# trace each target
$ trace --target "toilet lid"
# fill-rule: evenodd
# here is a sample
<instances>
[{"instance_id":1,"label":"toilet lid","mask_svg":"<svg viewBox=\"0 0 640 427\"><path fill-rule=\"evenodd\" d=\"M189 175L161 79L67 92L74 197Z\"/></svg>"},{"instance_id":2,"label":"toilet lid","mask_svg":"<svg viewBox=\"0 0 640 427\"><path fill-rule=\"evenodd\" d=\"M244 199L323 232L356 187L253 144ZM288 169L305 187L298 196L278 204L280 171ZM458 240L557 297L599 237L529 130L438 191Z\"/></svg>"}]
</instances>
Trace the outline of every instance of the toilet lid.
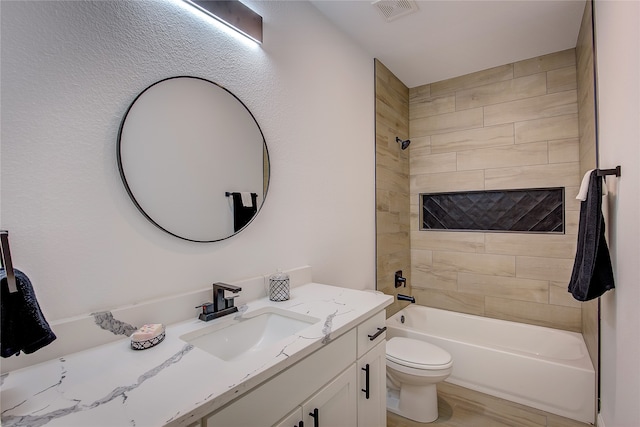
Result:
<instances>
[{"instance_id":1,"label":"toilet lid","mask_svg":"<svg viewBox=\"0 0 640 427\"><path fill-rule=\"evenodd\" d=\"M386 343L386 355L388 359L402 365L418 368L429 369L438 366L447 365L452 362L452 358L450 354L441 348L429 343L423 341L402 337L393 337Z\"/></svg>"}]
</instances>

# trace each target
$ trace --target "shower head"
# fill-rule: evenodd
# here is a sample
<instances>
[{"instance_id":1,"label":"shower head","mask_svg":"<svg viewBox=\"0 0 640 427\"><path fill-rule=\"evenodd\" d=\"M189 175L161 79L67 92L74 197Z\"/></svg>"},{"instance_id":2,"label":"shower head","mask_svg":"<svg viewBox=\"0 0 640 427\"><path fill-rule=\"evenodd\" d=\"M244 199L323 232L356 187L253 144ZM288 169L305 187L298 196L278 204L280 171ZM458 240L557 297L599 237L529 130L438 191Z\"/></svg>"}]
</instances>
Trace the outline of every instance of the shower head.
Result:
<instances>
[{"instance_id":1,"label":"shower head","mask_svg":"<svg viewBox=\"0 0 640 427\"><path fill-rule=\"evenodd\" d=\"M403 140L398 137L396 137L396 142L400 143L401 145L401 149L404 150L409 146L411 142L409 139L405 140Z\"/></svg>"}]
</instances>

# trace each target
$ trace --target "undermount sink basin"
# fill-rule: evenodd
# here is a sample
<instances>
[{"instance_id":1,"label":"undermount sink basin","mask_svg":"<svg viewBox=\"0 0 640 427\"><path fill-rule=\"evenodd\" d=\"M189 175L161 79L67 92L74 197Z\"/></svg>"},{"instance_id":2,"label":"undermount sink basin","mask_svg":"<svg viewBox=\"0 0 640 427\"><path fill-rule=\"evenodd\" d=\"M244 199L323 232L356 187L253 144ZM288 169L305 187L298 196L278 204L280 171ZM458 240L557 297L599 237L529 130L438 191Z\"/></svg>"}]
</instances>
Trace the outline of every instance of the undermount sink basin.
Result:
<instances>
[{"instance_id":1,"label":"undermount sink basin","mask_svg":"<svg viewBox=\"0 0 640 427\"><path fill-rule=\"evenodd\" d=\"M313 324L317 323L319 319L309 316L276 308L265 308L243 315L240 319L236 319L237 314L229 315L229 319L222 318L221 321L193 332L180 336L181 339L225 361L233 361L245 358L261 351L281 340L295 334Z\"/></svg>"}]
</instances>

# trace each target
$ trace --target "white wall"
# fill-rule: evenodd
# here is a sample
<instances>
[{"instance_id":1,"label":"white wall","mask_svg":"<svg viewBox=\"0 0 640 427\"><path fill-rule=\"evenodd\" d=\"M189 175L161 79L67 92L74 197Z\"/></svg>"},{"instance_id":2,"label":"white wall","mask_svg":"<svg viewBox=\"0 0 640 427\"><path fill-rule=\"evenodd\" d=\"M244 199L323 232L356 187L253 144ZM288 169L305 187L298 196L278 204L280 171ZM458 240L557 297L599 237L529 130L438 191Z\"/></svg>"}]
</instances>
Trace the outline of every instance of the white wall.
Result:
<instances>
[{"instance_id":1,"label":"white wall","mask_svg":"<svg viewBox=\"0 0 640 427\"><path fill-rule=\"evenodd\" d=\"M183 1L49 2L2 2L1 227L9 230L14 265L30 275L45 315L51 321L205 287L215 281L231 281L304 265L313 265L315 281L361 289L375 287L374 116L373 60L326 22L319 12L306 2L250 2L264 18L264 44L260 48L237 39L194 12ZM253 113L264 132L270 153L272 172L268 196L259 216L242 233L224 241L206 244L186 242L165 234L143 218L130 201L121 182L116 164L116 140L121 118L137 94L153 82L174 75L194 75L220 83L241 99Z\"/></svg>"},{"instance_id":2,"label":"white wall","mask_svg":"<svg viewBox=\"0 0 640 427\"><path fill-rule=\"evenodd\" d=\"M640 121L640 2L599 0L595 4L599 115L599 155L600 167L609 168L621 165L622 177L609 180L610 196L610 246L616 281L616 289L605 294L602 299L601 330L601 425L608 427L635 427L640 425L640 362L638 358L640 351Z\"/></svg>"}]
</instances>

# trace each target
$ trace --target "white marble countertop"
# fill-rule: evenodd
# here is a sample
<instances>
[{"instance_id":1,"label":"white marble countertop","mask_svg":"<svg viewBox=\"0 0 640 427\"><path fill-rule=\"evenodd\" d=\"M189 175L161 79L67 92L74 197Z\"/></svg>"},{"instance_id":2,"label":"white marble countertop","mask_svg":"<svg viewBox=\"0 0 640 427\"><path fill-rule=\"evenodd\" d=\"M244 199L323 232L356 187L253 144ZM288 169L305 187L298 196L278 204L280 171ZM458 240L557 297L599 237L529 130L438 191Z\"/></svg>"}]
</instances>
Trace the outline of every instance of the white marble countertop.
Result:
<instances>
[{"instance_id":1,"label":"white marble countertop","mask_svg":"<svg viewBox=\"0 0 640 427\"><path fill-rule=\"evenodd\" d=\"M182 335L227 319L223 318L207 322L194 319L170 325L166 329L166 337L162 343L150 349L137 351L130 348L130 340L126 338L2 375L0 391L2 426L137 426L186 426L222 406L307 356L392 303L392 296L313 283L291 289L291 299L283 302L273 302L264 297L240 307L240 312L229 316L243 316L265 307L276 307L314 317L321 320L253 356L235 361L226 362L180 339Z\"/></svg>"}]
</instances>

